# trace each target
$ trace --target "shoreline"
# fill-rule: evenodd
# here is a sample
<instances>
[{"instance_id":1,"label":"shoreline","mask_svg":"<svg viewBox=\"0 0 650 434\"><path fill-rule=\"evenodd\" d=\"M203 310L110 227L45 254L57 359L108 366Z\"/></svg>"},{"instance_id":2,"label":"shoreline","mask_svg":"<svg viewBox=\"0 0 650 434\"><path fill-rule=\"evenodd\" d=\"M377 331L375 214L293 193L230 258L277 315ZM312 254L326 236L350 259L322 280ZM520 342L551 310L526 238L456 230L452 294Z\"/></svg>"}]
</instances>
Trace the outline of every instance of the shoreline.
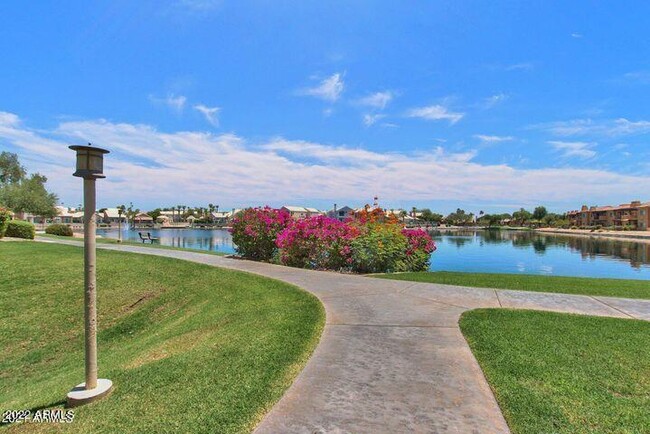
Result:
<instances>
[{"instance_id":1,"label":"shoreline","mask_svg":"<svg viewBox=\"0 0 650 434\"><path fill-rule=\"evenodd\" d=\"M535 232L547 234L554 234L574 236L585 237L590 237L607 239L621 241L630 241L642 243L650 243L650 231L609 231L607 230L595 231L580 229L568 229L546 228L533 229Z\"/></svg>"}]
</instances>

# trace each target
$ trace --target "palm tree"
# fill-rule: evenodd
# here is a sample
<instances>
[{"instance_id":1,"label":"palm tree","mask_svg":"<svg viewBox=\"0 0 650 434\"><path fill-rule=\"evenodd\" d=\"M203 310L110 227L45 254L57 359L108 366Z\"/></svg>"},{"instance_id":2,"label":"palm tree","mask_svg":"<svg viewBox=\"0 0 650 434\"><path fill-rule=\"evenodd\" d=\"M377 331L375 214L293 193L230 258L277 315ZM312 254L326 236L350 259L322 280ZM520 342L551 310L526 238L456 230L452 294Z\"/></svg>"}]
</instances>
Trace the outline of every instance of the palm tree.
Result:
<instances>
[{"instance_id":1,"label":"palm tree","mask_svg":"<svg viewBox=\"0 0 650 434\"><path fill-rule=\"evenodd\" d=\"M118 214L118 243L122 242L121 237L121 220L126 208L124 204L117 206Z\"/></svg>"}]
</instances>

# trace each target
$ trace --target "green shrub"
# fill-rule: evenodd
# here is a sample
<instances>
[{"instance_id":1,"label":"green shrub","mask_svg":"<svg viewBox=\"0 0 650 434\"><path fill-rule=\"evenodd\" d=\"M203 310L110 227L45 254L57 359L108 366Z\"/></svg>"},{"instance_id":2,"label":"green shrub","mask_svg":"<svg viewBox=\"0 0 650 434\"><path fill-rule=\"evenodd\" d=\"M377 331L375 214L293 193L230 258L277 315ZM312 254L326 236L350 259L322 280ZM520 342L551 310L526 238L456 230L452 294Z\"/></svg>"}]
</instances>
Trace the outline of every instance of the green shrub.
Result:
<instances>
[{"instance_id":1,"label":"green shrub","mask_svg":"<svg viewBox=\"0 0 650 434\"><path fill-rule=\"evenodd\" d=\"M6 230L7 225L11 218L11 215L9 211L3 208L0 208L0 237L1 239L4 235Z\"/></svg>"},{"instance_id":2,"label":"green shrub","mask_svg":"<svg viewBox=\"0 0 650 434\"><path fill-rule=\"evenodd\" d=\"M367 225L366 230L351 242L352 256L352 267L353 271L361 273L371 273L405 271L408 265L405 262L404 252L407 250L408 244L406 236L401 233L401 229L398 225L373 223Z\"/></svg>"},{"instance_id":3,"label":"green shrub","mask_svg":"<svg viewBox=\"0 0 650 434\"><path fill-rule=\"evenodd\" d=\"M13 220L8 222L5 233L5 236L9 237L29 239L34 239L35 235L35 228L33 224L25 221Z\"/></svg>"},{"instance_id":4,"label":"green shrub","mask_svg":"<svg viewBox=\"0 0 650 434\"><path fill-rule=\"evenodd\" d=\"M66 236L70 237L73 236L73 232L70 226L63 224L51 224L44 230L48 234L62 236Z\"/></svg>"}]
</instances>

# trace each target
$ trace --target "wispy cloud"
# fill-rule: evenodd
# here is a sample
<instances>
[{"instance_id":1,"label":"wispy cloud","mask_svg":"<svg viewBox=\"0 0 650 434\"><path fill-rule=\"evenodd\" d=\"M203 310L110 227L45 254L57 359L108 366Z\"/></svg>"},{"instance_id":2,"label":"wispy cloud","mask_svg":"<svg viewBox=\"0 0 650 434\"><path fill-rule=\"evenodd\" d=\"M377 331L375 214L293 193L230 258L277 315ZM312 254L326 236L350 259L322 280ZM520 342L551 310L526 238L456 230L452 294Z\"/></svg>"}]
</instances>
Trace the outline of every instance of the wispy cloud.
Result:
<instances>
[{"instance_id":1,"label":"wispy cloud","mask_svg":"<svg viewBox=\"0 0 650 434\"><path fill-rule=\"evenodd\" d=\"M214 9L221 5L222 0L177 0L177 5L192 11L200 12L203 11L209 11Z\"/></svg>"},{"instance_id":2,"label":"wispy cloud","mask_svg":"<svg viewBox=\"0 0 650 434\"><path fill-rule=\"evenodd\" d=\"M153 103L159 105L164 105L178 112L182 112L184 110L187 100L186 96L179 95L169 94L165 97L157 97L153 95L149 95L149 100Z\"/></svg>"},{"instance_id":3,"label":"wispy cloud","mask_svg":"<svg viewBox=\"0 0 650 434\"><path fill-rule=\"evenodd\" d=\"M383 110L390 102L394 97L394 93L390 91L384 91L371 94L359 99L357 102L362 105L374 108Z\"/></svg>"},{"instance_id":4,"label":"wispy cloud","mask_svg":"<svg viewBox=\"0 0 650 434\"><path fill-rule=\"evenodd\" d=\"M534 64L531 62L521 62L523 63L518 63L507 65L503 68L503 69L507 71L526 70L531 70L534 68Z\"/></svg>"},{"instance_id":5,"label":"wispy cloud","mask_svg":"<svg viewBox=\"0 0 650 434\"><path fill-rule=\"evenodd\" d=\"M561 152L563 157L568 158L574 157L587 158L593 158L598 154L591 148L595 145L594 143L580 142L549 141L548 143L552 145L555 149Z\"/></svg>"},{"instance_id":6,"label":"wispy cloud","mask_svg":"<svg viewBox=\"0 0 650 434\"><path fill-rule=\"evenodd\" d=\"M583 34L574 32L575 33L571 33L571 37L576 38L578 39L583 38Z\"/></svg>"},{"instance_id":7,"label":"wispy cloud","mask_svg":"<svg viewBox=\"0 0 650 434\"><path fill-rule=\"evenodd\" d=\"M632 72L628 72L623 75L623 81L630 82L644 84L650 84L650 71L634 71Z\"/></svg>"},{"instance_id":8,"label":"wispy cloud","mask_svg":"<svg viewBox=\"0 0 650 434\"><path fill-rule=\"evenodd\" d=\"M219 127L219 121L218 114L221 109L218 107L209 107L202 104L196 104L193 108L201 113L212 126Z\"/></svg>"},{"instance_id":9,"label":"wispy cloud","mask_svg":"<svg viewBox=\"0 0 650 434\"><path fill-rule=\"evenodd\" d=\"M510 97L506 94L502 93L498 93L490 96L484 99L482 104L483 108L487 109L492 108L501 103L507 100Z\"/></svg>"},{"instance_id":10,"label":"wispy cloud","mask_svg":"<svg viewBox=\"0 0 650 434\"><path fill-rule=\"evenodd\" d=\"M643 120L633 121L623 118L616 119L597 120L587 119L577 119L565 121L552 122L534 125L529 128L543 130L557 136L607 136L611 137L650 133L650 121Z\"/></svg>"},{"instance_id":11,"label":"wispy cloud","mask_svg":"<svg viewBox=\"0 0 650 434\"><path fill-rule=\"evenodd\" d=\"M477 134L472 137L476 138L485 143L497 143L514 140L514 137L510 136L505 136L487 135Z\"/></svg>"},{"instance_id":12,"label":"wispy cloud","mask_svg":"<svg viewBox=\"0 0 650 434\"><path fill-rule=\"evenodd\" d=\"M336 73L322 80L318 86L302 89L297 94L311 96L322 99L329 102L336 102L340 97L344 90L345 85L341 73Z\"/></svg>"},{"instance_id":13,"label":"wispy cloud","mask_svg":"<svg viewBox=\"0 0 650 434\"><path fill-rule=\"evenodd\" d=\"M374 125L376 122L385 117L385 115L383 114L364 114L363 117L363 121L364 125L368 127Z\"/></svg>"},{"instance_id":14,"label":"wispy cloud","mask_svg":"<svg viewBox=\"0 0 650 434\"><path fill-rule=\"evenodd\" d=\"M504 164L485 164L476 161L476 152L456 153L437 147L418 153L400 152L381 152L370 149L279 138L255 143L234 134L213 134L193 131L163 132L149 125L110 122L105 120L63 122L50 130L26 127L14 113L0 113L0 150L4 145L17 150L30 171L38 171L48 176L50 188L60 194L65 203L78 203L82 184L70 175L74 167L74 155L66 147L71 143L84 143L89 140L112 151L105 159L106 178L100 184L102 207L130 200L142 207L176 203L181 198L187 204L205 203L218 184L223 204L279 204L299 198L314 200L335 198L355 204L376 193L385 200L458 200L488 202L508 197L513 201L557 202L578 201L583 197L590 197L594 201L612 201L623 191L631 197L647 193L650 176L591 169L561 168L520 169ZM585 157L584 150L591 151L588 147L561 145L558 151L572 150Z\"/></svg>"},{"instance_id":15,"label":"wispy cloud","mask_svg":"<svg viewBox=\"0 0 650 434\"><path fill-rule=\"evenodd\" d=\"M428 120L447 120L453 125L464 117L464 113L450 111L445 107L441 105L432 105L428 106L410 109L406 114L407 117L421 118Z\"/></svg>"}]
</instances>

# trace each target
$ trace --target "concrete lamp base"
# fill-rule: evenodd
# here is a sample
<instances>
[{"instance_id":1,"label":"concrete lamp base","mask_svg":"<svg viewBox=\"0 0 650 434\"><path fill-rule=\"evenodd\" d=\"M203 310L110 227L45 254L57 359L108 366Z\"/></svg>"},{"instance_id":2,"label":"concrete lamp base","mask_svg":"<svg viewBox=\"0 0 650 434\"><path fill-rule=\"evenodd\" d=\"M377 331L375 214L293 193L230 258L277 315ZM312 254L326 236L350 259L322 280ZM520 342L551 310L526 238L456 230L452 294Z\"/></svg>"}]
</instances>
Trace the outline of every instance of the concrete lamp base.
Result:
<instances>
[{"instance_id":1,"label":"concrete lamp base","mask_svg":"<svg viewBox=\"0 0 650 434\"><path fill-rule=\"evenodd\" d=\"M81 383L71 390L67 395L67 407L74 407L90 403L100 399L108 395L112 390L112 381L105 379L97 379L97 387L87 390L85 387L85 383Z\"/></svg>"}]
</instances>

